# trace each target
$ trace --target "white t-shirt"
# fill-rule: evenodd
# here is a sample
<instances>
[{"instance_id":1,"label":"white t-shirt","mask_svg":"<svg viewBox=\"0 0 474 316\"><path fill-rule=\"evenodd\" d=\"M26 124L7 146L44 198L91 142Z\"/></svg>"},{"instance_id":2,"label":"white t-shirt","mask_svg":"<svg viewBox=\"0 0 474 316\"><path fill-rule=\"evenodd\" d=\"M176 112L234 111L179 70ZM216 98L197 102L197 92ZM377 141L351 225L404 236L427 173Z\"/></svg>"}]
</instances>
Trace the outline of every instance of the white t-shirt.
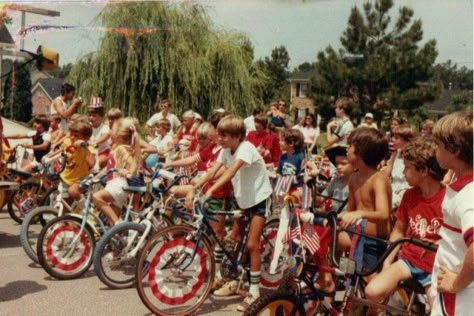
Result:
<instances>
[{"instance_id":1,"label":"white t-shirt","mask_svg":"<svg viewBox=\"0 0 474 316\"><path fill-rule=\"evenodd\" d=\"M93 142L100 137L105 134L109 134L110 136L110 130L107 124L103 123L98 127L96 128L92 128L92 136L90 137L90 141ZM104 142L98 145L98 152L101 153L109 149L110 149L110 138Z\"/></svg>"},{"instance_id":2,"label":"white t-shirt","mask_svg":"<svg viewBox=\"0 0 474 316\"><path fill-rule=\"evenodd\" d=\"M244 164L238 171L232 179L232 183L236 200L240 208L247 209L260 203L269 197L272 193L272 188L266 169L265 162L254 145L247 141L242 141L233 155L228 147L221 151L217 160L222 163L229 169L237 159L243 160Z\"/></svg>"},{"instance_id":3,"label":"white t-shirt","mask_svg":"<svg viewBox=\"0 0 474 316\"><path fill-rule=\"evenodd\" d=\"M158 150L163 151L168 150L168 149L172 143L173 141L173 134L171 133L167 133L166 135L162 137L161 135L158 136L152 140L149 144L155 146Z\"/></svg>"},{"instance_id":4,"label":"white t-shirt","mask_svg":"<svg viewBox=\"0 0 474 316\"><path fill-rule=\"evenodd\" d=\"M167 115L165 118L169 120L171 125L171 131L175 131L177 127L178 127L182 124L181 123L175 114L169 113L169 111ZM163 115L162 112L158 112L153 115L152 116L147 122L146 124L151 127L155 126L156 123L161 119L163 119Z\"/></svg>"},{"instance_id":5,"label":"white t-shirt","mask_svg":"<svg viewBox=\"0 0 474 316\"><path fill-rule=\"evenodd\" d=\"M464 289L456 293L449 293L445 292L441 294L437 291L437 277L439 273L439 267L442 265L457 273L461 270L468 247L472 244L474 231L474 201L473 194L474 186L471 173L460 178L446 187L446 191L444 199L442 203L443 223L439 231L441 237L433 266L431 289L434 300L431 315L472 315L474 308L474 282L472 282ZM442 311L450 311L453 313L447 313L443 314Z\"/></svg>"},{"instance_id":6,"label":"white t-shirt","mask_svg":"<svg viewBox=\"0 0 474 316\"><path fill-rule=\"evenodd\" d=\"M244 119L244 123L246 128L246 134L247 134L251 131L252 131L256 130L254 116L250 116Z\"/></svg>"},{"instance_id":7,"label":"white t-shirt","mask_svg":"<svg viewBox=\"0 0 474 316\"><path fill-rule=\"evenodd\" d=\"M319 137L320 133L320 131L319 127L301 127L303 128L299 128L299 129L302 133L304 137L304 143L308 145L311 145L313 142L315 138Z\"/></svg>"}]
</instances>

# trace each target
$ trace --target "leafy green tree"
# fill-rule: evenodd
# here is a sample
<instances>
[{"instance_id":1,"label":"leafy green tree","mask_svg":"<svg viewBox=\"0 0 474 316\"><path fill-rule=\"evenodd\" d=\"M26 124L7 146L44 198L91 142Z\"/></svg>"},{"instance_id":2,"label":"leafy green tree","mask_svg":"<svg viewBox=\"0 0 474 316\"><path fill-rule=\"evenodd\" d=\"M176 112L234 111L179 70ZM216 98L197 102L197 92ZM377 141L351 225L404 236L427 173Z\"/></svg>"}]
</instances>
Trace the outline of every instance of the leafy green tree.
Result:
<instances>
[{"instance_id":1,"label":"leafy green tree","mask_svg":"<svg viewBox=\"0 0 474 316\"><path fill-rule=\"evenodd\" d=\"M422 111L421 107L425 101L434 99L440 92L440 87L435 85L422 85L418 83L427 81L430 77L432 66L437 56L436 40L428 40L421 46L420 42L423 38L422 23L419 19L413 21L414 11L407 7L400 7L396 20L392 22L390 12L393 6L393 0L378 0L374 2L365 2L362 12L356 5L352 8L347 27L340 39L342 48L337 51L330 46L318 53L317 69L319 76L311 80L311 95L315 100L322 115L332 114L331 104L339 96L352 96L356 102L356 108L355 115L362 116L364 112L369 111L374 112L379 119L395 110L403 112L407 115L412 115L418 111Z\"/></svg>"},{"instance_id":2,"label":"leafy green tree","mask_svg":"<svg viewBox=\"0 0 474 316\"><path fill-rule=\"evenodd\" d=\"M454 87L461 89L473 90L473 70L468 68L464 66L460 68L449 59L447 62L439 64L433 67L433 76L435 80L440 80L443 84L444 88L449 88L450 84Z\"/></svg>"},{"instance_id":3,"label":"leafy green tree","mask_svg":"<svg viewBox=\"0 0 474 316\"><path fill-rule=\"evenodd\" d=\"M73 64L69 63L67 64L53 69L48 71L49 74L55 78L67 78L73 66Z\"/></svg>"},{"instance_id":4,"label":"leafy green tree","mask_svg":"<svg viewBox=\"0 0 474 316\"><path fill-rule=\"evenodd\" d=\"M126 114L136 116L143 121L154 112L153 105L157 97L170 99L172 103L172 111L178 114L188 109L193 109L205 116L214 108L222 107L235 113L245 114L261 103L261 97L267 78L261 69L253 64L253 47L244 35L236 33L221 33L213 30L210 20L202 6L196 3L181 3L161 2L124 2L107 6L97 17L96 22L108 30L102 40L98 51L85 57L72 67L69 80L77 86L79 94L86 97L101 96L107 106L119 106Z\"/></svg>"},{"instance_id":5,"label":"leafy green tree","mask_svg":"<svg viewBox=\"0 0 474 316\"><path fill-rule=\"evenodd\" d=\"M30 74L28 70L22 67L19 67L19 64L16 60L13 64L14 72L5 79L5 83L3 101L4 106L3 109L3 115L19 121L26 122L30 121L32 114L32 100L31 87L32 89Z\"/></svg>"},{"instance_id":6,"label":"leafy green tree","mask_svg":"<svg viewBox=\"0 0 474 316\"><path fill-rule=\"evenodd\" d=\"M287 79L289 78L289 73L288 66L290 59L289 54L285 46L282 45L273 49L270 57L265 57L264 61L259 61L259 66L263 68L269 79L269 83L265 88L263 94L263 102L266 104L277 98L289 98L289 91Z\"/></svg>"}]
</instances>

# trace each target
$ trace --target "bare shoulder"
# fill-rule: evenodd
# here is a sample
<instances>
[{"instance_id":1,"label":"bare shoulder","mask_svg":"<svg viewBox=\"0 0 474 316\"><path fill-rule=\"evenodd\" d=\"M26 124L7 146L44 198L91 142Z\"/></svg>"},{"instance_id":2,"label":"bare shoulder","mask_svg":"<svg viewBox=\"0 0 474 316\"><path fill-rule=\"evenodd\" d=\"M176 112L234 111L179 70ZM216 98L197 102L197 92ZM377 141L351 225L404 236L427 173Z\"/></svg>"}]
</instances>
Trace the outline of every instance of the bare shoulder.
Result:
<instances>
[{"instance_id":1,"label":"bare shoulder","mask_svg":"<svg viewBox=\"0 0 474 316\"><path fill-rule=\"evenodd\" d=\"M384 186L390 185L390 180L387 174L381 171L377 171L372 175L371 180L375 186L383 185Z\"/></svg>"}]
</instances>

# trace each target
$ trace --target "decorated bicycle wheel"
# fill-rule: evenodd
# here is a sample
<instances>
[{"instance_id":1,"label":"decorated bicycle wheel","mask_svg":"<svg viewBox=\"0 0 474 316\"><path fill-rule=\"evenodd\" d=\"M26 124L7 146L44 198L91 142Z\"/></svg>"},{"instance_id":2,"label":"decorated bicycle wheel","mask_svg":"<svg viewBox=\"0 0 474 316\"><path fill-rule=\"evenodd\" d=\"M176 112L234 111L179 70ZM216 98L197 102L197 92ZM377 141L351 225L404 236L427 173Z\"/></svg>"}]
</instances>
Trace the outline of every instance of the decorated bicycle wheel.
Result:
<instances>
[{"instance_id":1,"label":"decorated bicycle wheel","mask_svg":"<svg viewBox=\"0 0 474 316\"><path fill-rule=\"evenodd\" d=\"M275 273L270 273L270 265L273 255L278 230L279 222L278 218L270 221L265 225L260 243L261 256L262 260L261 269L261 284L266 287L274 288L279 286L284 276L284 272L288 269L287 264L287 259L290 255L289 248L284 248L285 252L280 255L279 263L277 269Z\"/></svg>"},{"instance_id":2,"label":"decorated bicycle wheel","mask_svg":"<svg viewBox=\"0 0 474 316\"><path fill-rule=\"evenodd\" d=\"M137 223L125 222L111 228L100 240L97 245L94 255L94 270L101 281L110 288L125 288L133 286L135 281L135 276L136 266L140 249L145 243L141 238L145 231L145 227Z\"/></svg>"},{"instance_id":3,"label":"decorated bicycle wheel","mask_svg":"<svg viewBox=\"0 0 474 316\"><path fill-rule=\"evenodd\" d=\"M194 240L193 233L193 228L186 226L176 226L162 230L149 241L142 252L137 269L137 290L144 304L154 313L161 315L187 315L197 310L204 302L209 294L214 277L215 267L212 249L207 238L203 238L199 241Z\"/></svg>"},{"instance_id":4,"label":"decorated bicycle wheel","mask_svg":"<svg viewBox=\"0 0 474 316\"><path fill-rule=\"evenodd\" d=\"M24 219L21 226L20 233L20 238L21 244L26 254L36 263L38 263L37 250L37 244L38 238L40 233L43 228L49 221L58 216L58 210L55 208L44 206L46 207L39 207L31 211Z\"/></svg>"},{"instance_id":5,"label":"decorated bicycle wheel","mask_svg":"<svg viewBox=\"0 0 474 316\"><path fill-rule=\"evenodd\" d=\"M68 215L65 215L51 220L42 230L38 239L37 250L38 258L39 262L48 274L57 279L73 279L79 277L87 271L92 263L92 257L95 244L94 234L88 224L81 232L81 225L82 219Z\"/></svg>"},{"instance_id":6,"label":"decorated bicycle wheel","mask_svg":"<svg viewBox=\"0 0 474 316\"><path fill-rule=\"evenodd\" d=\"M303 307L298 302L296 297L292 293L284 291L275 291L261 296L253 303L247 309L244 314L244 316L271 316L278 315L280 316L293 315L297 316L302 315L306 315Z\"/></svg>"}]
</instances>

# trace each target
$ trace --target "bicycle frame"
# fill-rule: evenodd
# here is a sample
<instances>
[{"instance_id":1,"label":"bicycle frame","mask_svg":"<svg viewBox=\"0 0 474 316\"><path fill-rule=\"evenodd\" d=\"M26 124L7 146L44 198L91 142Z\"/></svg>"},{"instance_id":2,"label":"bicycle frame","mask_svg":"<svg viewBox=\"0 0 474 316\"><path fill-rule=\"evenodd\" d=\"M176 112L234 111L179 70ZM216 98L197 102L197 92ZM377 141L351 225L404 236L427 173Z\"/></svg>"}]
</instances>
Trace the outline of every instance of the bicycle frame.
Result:
<instances>
[{"instance_id":1,"label":"bicycle frame","mask_svg":"<svg viewBox=\"0 0 474 316\"><path fill-rule=\"evenodd\" d=\"M331 248L329 255L329 262L331 266L326 266L304 263L297 278L305 283L311 291L310 293L302 293L300 286L298 283L295 295L299 303L303 304L308 300L316 298L322 302L332 315L346 314L350 309L353 303L359 303L365 306L380 308L385 311L394 312L403 315L410 315L414 297L412 296L406 309L402 309L361 298L355 296L356 292L363 280L363 278L376 272L393 250L403 243L409 242L432 251L436 251L437 247L435 244L411 237L403 237L389 243L389 246L382 256L377 261L373 267L366 271L360 272L356 272L355 263L352 259L346 258L337 262L335 253L337 246L337 232L340 231L337 226L337 212L321 213L323 212L314 212L319 219L319 224L323 225L323 219L327 219L330 225L333 229L333 236ZM324 297L334 296L335 293L328 293L315 287L313 277L320 271L332 273L339 276L345 276L350 279L350 284L346 289L340 308L336 308L330 303L324 300ZM355 232L367 238L377 239L376 237ZM307 272L313 273L311 279L307 274ZM351 231L346 229L341 230Z\"/></svg>"}]
</instances>

